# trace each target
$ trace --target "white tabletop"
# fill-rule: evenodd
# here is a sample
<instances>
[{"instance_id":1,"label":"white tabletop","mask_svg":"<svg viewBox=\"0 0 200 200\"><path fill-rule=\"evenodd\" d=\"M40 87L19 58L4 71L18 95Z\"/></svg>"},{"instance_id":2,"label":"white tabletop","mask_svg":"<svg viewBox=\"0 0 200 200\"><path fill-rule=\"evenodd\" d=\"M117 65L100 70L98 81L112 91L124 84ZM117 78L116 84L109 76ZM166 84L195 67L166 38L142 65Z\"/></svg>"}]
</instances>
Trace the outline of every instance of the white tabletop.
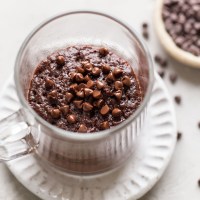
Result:
<instances>
[{"instance_id":1,"label":"white tabletop","mask_svg":"<svg viewBox=\"0 0 200 200\"><path fill-rule=\"evenodd\" d=\"M162 49L156 37L153 25L153 17L155 0L128 0L124 1L120 0L42 0L7 0L0 3L0 90L4 83L12 73L16 55L20 46L24 39L31 30L43 20L58 13L63 12L80 9L101 11L107 13L127 22L131 26L140 32L141 28L141 23L146 20L150 25L150 38L148 45L153 56L158 53L164 57L168 57ZM183 66L170 59L169 67L167 68L164 80L172 96L179 95L182 97L182 104L178 106L176 105L178 128L183 134L182 138L178 143L172 160L166 172L163 177L158 183L142 200L200 200L200 188L197 183L200 178L200 129L198 129L198 123L200 120L200 71ZM0 200L37 200L39 199L28 191L13 177L4 164L0 164ZM179 78L176 84L172 85L169 80L169 75L174 72L178 74Z\"/></svg>"}]
</instances>

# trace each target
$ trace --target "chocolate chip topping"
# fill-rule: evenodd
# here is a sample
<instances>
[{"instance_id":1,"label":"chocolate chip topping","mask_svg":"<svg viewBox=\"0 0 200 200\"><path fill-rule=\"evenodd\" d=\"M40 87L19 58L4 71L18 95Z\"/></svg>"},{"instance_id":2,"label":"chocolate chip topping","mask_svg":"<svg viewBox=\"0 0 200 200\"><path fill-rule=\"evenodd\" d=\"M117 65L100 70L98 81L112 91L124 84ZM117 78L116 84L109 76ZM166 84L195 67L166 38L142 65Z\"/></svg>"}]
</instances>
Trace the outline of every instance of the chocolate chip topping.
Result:
<instances>
[{"instance_id":1,"label":"chocolate chip topping","mask_svg":"<svg viewBox=\"0 0 200 200\"><path fill-rule=\"evenodd\" d=\"M100 56L104 57L109 53L108 49L107 49L103 47L99 49Z\"/></svg>"},{"instance_id":2,"label":"chocolate chip topping","mask_svg":"<svg viewBox=\"0 0 200 200\"><path fill-rule=\"evenodd\" d=\"M99 47L83 46L77 46L73 47L69 47L64 50L56 52L40 63L36 70L30 85L28 100L30 104L37 113L47 121L62 129L76 132L85 133L95 132L107 129L120 123L128 118L138 107L142 100L142 93L140 89L139 82L130 65L124 60L114 53L109 51L104 54L104 50L99 50ZM57 55L61 55L65 58L63 63L59 63Z\"/></svg>"},{"instance_id":3,"label":"chocolate chip topping","mask_svg":"<svg viewBox=\"0 0 200 200\"><path fill-rule=\"evenodd\" d=\"M101 115L107 115L109 113L110 109L108 106L109 105L106 105L102 107L100 111Z\"/></svg>"},{"instance_id":4,"label":"chocolate chip topping","mask_svg":"<svg viewBox=\"0 0 200 200\"><path fill-rule=\"evenodd\" d=\"M67 121L71 124L77 123L76 122L76 116L72 114L67 117Z\"/></svg>"},{"instance_id":5,"label":"chocolate chip topping","mask_svg":"<svg viewBox=\"0 0 200 200\"><path fill-rule=\"evenodd\" d=\"M86 133L87 132L87 128L84 124L80 124L78 131L78 132L82 133Z\"/></svg>"},{"instance_id":6,"label":"chocolate chip topping","mask_svg":"<svg viewBox=\"0 0 200 200\"><path fill-rule=\"evenodd\" d=\"M56 61L59 66L63 66L65 64L65 60L64 56L58 56L56 60Z\"/></svg>"},{"instance_id":7,"label":"chocolate chip topping","mask_svg":"<svg viewBox=\"0 0 200 200\"><path fill-rule=\"evenodd\" d=\"M93 107L90 103L86 102L84 102L83 105L83 110L87 112L92 110L93 108Z\"/></svg>"}]
</instances>

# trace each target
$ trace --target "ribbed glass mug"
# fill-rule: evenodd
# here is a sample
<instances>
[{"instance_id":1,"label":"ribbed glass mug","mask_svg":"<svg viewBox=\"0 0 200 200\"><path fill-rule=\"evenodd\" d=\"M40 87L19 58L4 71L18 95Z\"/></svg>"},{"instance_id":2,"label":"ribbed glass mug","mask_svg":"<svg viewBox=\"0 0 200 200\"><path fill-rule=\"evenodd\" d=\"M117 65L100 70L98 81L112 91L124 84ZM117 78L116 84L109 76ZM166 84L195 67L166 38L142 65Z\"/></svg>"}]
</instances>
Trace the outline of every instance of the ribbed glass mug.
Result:
<instances>
[{"instance_id":1,"label":"ribbed glass mug","mask_svg":"<svg viewBox=\"0 0 200 200\"><path fill-rule=\"evenodd\" d=\"M136 137L139 133L144 121L148 103L151 95L154 76L151 57L147 49L133 30L123 23L112 17L101 13L86 11L80 11L62 14L51 19L42 24L29 35L24 42L18 54L15 65L15 73L14 75L17 92L21 105L21 109L0 122L0 139L1 143L0 147L1 151L0 156L1 161L6 161L20 157L29 153L34 153L47 163L52 166L56 167L69 173L82 174L94 174L113 169L126 161L133 151ZM144 98L141 105L133 115L120 124L107 130L94 133L83 134L66 131L58 128L50 124L40 117L30 106L27 100L27 95L31 78L38 63L56 50L68 46L78 44L86 44L102 46L106 46L121 55L130 63L139 79L141 87L144 92Z\"/></svg>"}]
</instances>

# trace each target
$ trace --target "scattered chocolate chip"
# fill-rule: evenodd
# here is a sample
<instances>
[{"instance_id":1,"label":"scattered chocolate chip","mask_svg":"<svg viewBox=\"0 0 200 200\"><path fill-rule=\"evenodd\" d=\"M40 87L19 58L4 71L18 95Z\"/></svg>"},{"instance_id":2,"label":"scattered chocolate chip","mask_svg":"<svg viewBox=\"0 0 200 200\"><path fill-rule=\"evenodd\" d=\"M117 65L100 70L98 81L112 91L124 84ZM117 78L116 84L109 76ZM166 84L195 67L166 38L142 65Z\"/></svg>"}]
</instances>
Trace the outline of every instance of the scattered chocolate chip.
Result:
<instances>
[{"instance_id":1,"label":"scattered chocolate chip","mask_svg":"<svg viewBox=\"0 0 200 200\"><path fill-rule=\"evenodd\" d=\"M174 99L177 104L181 104L181 97L179 96L175 96L175 98Z\"/></svg>"},{"instance_id":2,"label":"scattered chocolate chip","mask_svg":"<svg viewBox=\"0 0 200 200\"><path fill-rule=\"evenodd\" d=\"M105 105L101 108L100 113L103 115L107 115L109 113L110 109L108 106L109 105Z\"/></svg>"},{"instance_id":3,"label":"scattered chocolate chip","mask_svg":"<svg viewBox=\"0 0 200 200\"><path fill-rule=\"evenodd\" d=\"M200 128L200 121L198 124L198 128Z\"/></svg>"},{"instance_id":4,"label":"scattered chocolate chip","mask_svg":"<svg viewBox=\"0 0 200 200\"><path fill-rule=\"evenodd\" d=\"M149 39L149 33L147 29L143 29L142 36L143 34L143 36L146 40Z\"/></svg>"},{"instance_id":5,"label":"scattered chocolate chip","mask_svg":"<svg viewBox=\"0 0 200 200\"><path fill-rule=\"evenodd\" d=\"M82 133L86 133L87 131L87 127L83 124L82 123L79 127L78 132Z\"/></svg>"},{"instance_id":6,"label":"scattered chocolate chip","mask_svg":"<svg viewBox=\"0 0 200 200\"><path fill-rule=\"evenodd\" d=\"M122 80L123 85L130 87L131 83L131 81L129 77L128 76L124 76Z\"/></svg>"},{"instance_id":7,"label":"scattered chocolate chip","mask_svg":"<svg viewBox=\"0 0 200 200\"><path fill-rule=\"evenodd\" d=\"M84 102L83 105L83 110L87 112L92 110L93 108L93 107L90 103L86 102Z\"/></svg>"},{"instance_id":8,"label":"scattered chocolate chip","mask_svg":"<svg viewBox=\"0 0 200 200\"><path fill-rule=\"evenodd\" d=\"M155 55L154 59L157 64L161 64L160 63L162 59L159 55Z\"/></svg>"},{"instance_id":9,"label":"scattered chocolate chip","mask_svg":"<svg viewBox=\"0 0 200 200\"><path fill-rule=\"evenodd\" d=\"M120 81L115 81L114 86L116 90L119 90L123 88L123 83Z\"/></svg>"},{"instance_id":10,"label":"scattered chocolate chip","mask_svg":"<svg viewBox=\"0 0 200 200\"><path fill-rule=\"evenodd\" d=\"M122 111L120 109L116 108L115 107L112 111L113 118L114 117L120 117L122 115Z\"/></svg>"},{"instance_id":11,"label":"scattered chocolate chip","mask_svg":"<svg viewBox=\"0 0 200 200\"><path fill-rule=\"evenodd\" d=\"M58 56L56 60L56 62L59 66L63 66L65 64L65 60L64 56Z\"/></svg>"},{"instance_id":12,"label":"scattered chocolate chip","mask_svg":"<svg viewBox=\"0 0 200 200\"><path fill-rule=\"evenodd\" d=\"M76 69L77 72L83 74L85 71L83 68L78 66Z\"/></svg>"},{"instance_id":13,"label":"scattered chocolate chip","mask_svg":"<svg viewBox=\"0 0 200 200\"><path fill-rule=\"evenodd\" d=\"M60 109L63 114L63 115L67 115L69 112L69 105L64 105L66 106L62 106Z\"/></svg>"},{"instance_id":14,"label":"scattered chocolate chip","mask_svg":"<svg viewBox=\"0 0 200 200\"><path fill-rule=\"evenodd\" d=\"M93 96L95 99L99 99L103 96L102 95L101 91L97 90L94 90L93 92Z\"/></svg>"},{"instance_id":15,"label":"scattered chocolate chip","mask_svg":"<svg viewBox=\"0 0 200 200\"><path fill-rule=\"evenodd\" d=\"M94 67L92 70L92 74L95 76L99 76L101 72L101 71L98 67Z\"/></svg>"},{"instance_id":16,"label":"scattered chocolate chip","mask_svg":"<svg viewBox=\"0 0 200 200\"><path fill-rule=\"evenodd\" d=\"M85 98L86 97L90 96L93 92L93 90L88 88L85 88L84 90L85 94Z\"/></svg>"},{"instance_id":17,"label":"scattered chocolate chip","mask_svg":"<svg viewBox=\"0 0 200 200\"><path fill-rule=\"evenodd\" d=\"M76 95L81 98L84 98L84 94L85 95L83 90L81 90L77 92Z\"/></svg>"},{"instance_id":18,"label":"scattered chocolate chip","mask_svg":"<svg viewBox=\"0 0 200 200\"><path fill-rule=\"evenodd\" d=\"M148 25L145 21L142 25L142 26L144 29L148 28Z\"/></svg>"},{"instance_id":19,"label":"scattered chocolate chip","mask_svg":"<svg viewBox=\"0 0 200 200\"><path fill-rule=\"evenodd\" d=\"M122 69L118 68L115 68L113 71L114 76L117 78L119 78L123 73Z\"/></svg>"},{"instance_id":20,"label":"scattered chocolate chip","mask_svg":"<svg viewBox=\"0 0 200 200\"><path fill-rule=\"evenodd\" d=\"M50 113L53 119L54 117L56 119L60 117L61 113L59 109L52 109Z\"/></svg>"},{"instance_id":21,"label":"scattered chocolate chip","mask_svg":"<svg viewBox=\"0 0 200 200\"><path fill-rule=\"evenodd\" d=\"M115 81L115 79L112 72L111 72L107 75L106 80L107 82L111 82Z\"/></svg>"},{"instance_id":22,"label":"scattered chocolate chip","mask_svg":"<svg viewBox=\"0 0 200 200\"><path fill-rule=\"evenodd\" d=\"M49 90L53 88L55 84L54 81L50 80L51 79L46 79L45 82L45 87L48 91Z\"/></svg>"},{"instance_id":23,"label":"scattered chocolate chip","mask_svg":"<svg viewBox=\"0 0 200 200\"><path fill-rule=\"evenodd\" d=\"M77 123L76 122L76 116L72 114L68 116L67 117L67 121L71 124Z\"/></svg>"},{"instance_id":24,"label":"scattered chocolate chip","mask_svg":"<svg viewBox=\"0 0 200 200\"><path fill-rule=\"evenodd\" d=\"M198 185L200 188L200 178L198 181Z\"/></svg>"},{"instance_id":25,"label":"scattered chocolate chip","mask_svg":"<svg viewBox=\"0 0 200 200\"><path fill-rule=\"evenodd\" d=\"M114 91L114 95L118 101L121 100L122 96L122 92L123 91L119 90L115 92Z\"/></svg>"},{"instance_id":26,"label":"scattered chocolate chip","mask_svg":"<svg viewBox=\"0 0 200 200\"><path fill-rule=\"evenodd\" d=\"M159 73L157 74L159 74L161 78L164 78L165 74L165 71L161 70L157 72Z\"/></svg>"},{"instance_id":27,"label":"scattered chocolate chip","mask_svg":"<svg viewBox=\"0 0 200 200\"><path fill-rule=\"evenodd\" d=\"M76 108L81 109L82 108L82 104L83 100L74 100L73 103L74 104Z\"/></svg>"},{"instance_id":28,"label":"scattered chocolate chip","mask_svg":"<svg viewBox=\"0 0 200 200\"><path fill-rule=\"evenodd\" d=\"M180 140L182 137L182 133L178 132L177 135L177 140Z\"/></svg>"},{"instance_id":29,"label":"scattered chocolate chip","mask_svg":"<svg viewBox=\"0 0 200 200\"><path fill-rule=\"evenodd\" d=\"M84 78L82 74L81 73L77 73L75 77L75 79L77 82L81 82L84 81Z\"/></svg>"},{"instance_id":30,"label":"scattered chocolate chip","mask_svg":"<svg viewBox=\"0 0 200 200\"><path fill-rule=\"evenodd\" d=\"M170 74L169 78L172 84L175 84L177 80L177 75L175 74Z\"/></svg>"},{"instance_id":31,"label":"scattered chocolate chip","mask_svg":"<svg viewBox=\"0 0 200 200\"><path fill-rule=\"evenodd\" d=\"M103 47L99 49L99 53L101 57L103 57L107 56L109 52L108 49L107 49Z\"/></svg>"},{"instance_id":32,"label":"scattered chocolate chip","mask_svg":"<svg viewBox=\"0 0 200 200\"><path fill-rule=\"evenodd\" d=\"M109 65L105 64L102 66L102 70L104 74L108 74L110 72L111 68Z\"/></svg>"},{"instance_id":33,"label":"scattered chocolate chip","mask_svg":"<svg viewBox=\"0 0 200 200\"><path fill-rule=\"evenodd\" d=\"M99 90L103 88L105 85L103 82L99 81L96 82L97 89L99 89Z\"/></svg>"},{"instance_id":34,"label":"scattered chocolate chip","mask_svg":"<svg viewBox=\"0 0 200 200\"><path fill-rule=\"evenodd\" d=\"M166 68L168 65L168 64L167 60L163 60L165 59L161 60L160 65L162 68Z\"/></svg>"},{"instance_id":35,"label":"scattered chocolate chip","mask_svg":"<svg viewBox=\"0 0 200 200\"><path fill-rule=\"evenodd\" d=\"M102 122L100 126L101 130L104 130L110 128L109 122L107 121L103 121L105 122Z\"/></svg>"},{"instance_id":36,"label":"scattered chocolate chip","mask_svg":"<svg viewBox=\"0 0 200 200\"><path fill-rule=\"evenodd\" d=\"M73 94L72 94L68 92L65 94L65 98L68 103L72 101L71 100L73 99Z\"/></svg>"}]
</instances>

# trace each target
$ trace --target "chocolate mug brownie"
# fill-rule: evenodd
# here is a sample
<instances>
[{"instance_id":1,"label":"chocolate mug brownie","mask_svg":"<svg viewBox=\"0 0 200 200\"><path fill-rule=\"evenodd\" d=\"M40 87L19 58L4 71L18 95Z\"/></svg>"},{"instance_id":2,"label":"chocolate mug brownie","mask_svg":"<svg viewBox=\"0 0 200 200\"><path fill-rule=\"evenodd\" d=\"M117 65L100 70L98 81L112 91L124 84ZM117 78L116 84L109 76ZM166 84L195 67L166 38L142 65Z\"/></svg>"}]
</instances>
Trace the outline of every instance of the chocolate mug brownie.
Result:
<instances>
[{"instance_id":1,"label":"chocolate mug brownie","mask_svg":"<svg viewBox=\"0 0 200 200\"><path fill-rule=\"evenodd\" d=\"M97 132L101 130L109 129L111 127L119 124L133 114L140 105L143 98L142 91L137 77L129 63L125 60L110 50L103 47L89 46L80 46L71 46L65 49L59 50L50 55L37 66L30 84L28 95L28 101L32 108L44 119L50 123L62 129L75 132L86 133Z\"/></svg>"}]
</instances>

